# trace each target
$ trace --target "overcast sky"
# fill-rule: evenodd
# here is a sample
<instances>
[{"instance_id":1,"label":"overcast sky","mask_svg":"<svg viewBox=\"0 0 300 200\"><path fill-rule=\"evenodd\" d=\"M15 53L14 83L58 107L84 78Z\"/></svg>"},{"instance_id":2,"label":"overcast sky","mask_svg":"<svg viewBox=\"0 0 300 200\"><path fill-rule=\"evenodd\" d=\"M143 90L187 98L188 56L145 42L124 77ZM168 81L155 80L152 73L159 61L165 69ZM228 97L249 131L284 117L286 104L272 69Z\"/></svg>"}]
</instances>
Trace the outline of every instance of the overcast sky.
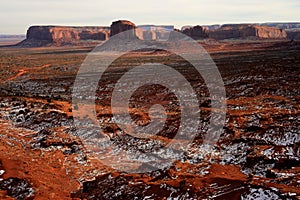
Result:
<instances>
[{"instance_id":1,"label":"overcast sky","mask_svg":"<svg viewBox=\"0 0 300 200\"><path fill-rule=\"evenodd\" d=\"M127 19L132 21L138 25L147 24L170 25L175 25L176 28L180 28L184 25L196 25L234 23L263 22L289 22L300 22L300 0L111 0L107 1L101 0L0 0L0 34L21 34L26 32L27 28L31 25L102 25L109 26L111 22L117 19Z\"/></svg>"}]
</instances>

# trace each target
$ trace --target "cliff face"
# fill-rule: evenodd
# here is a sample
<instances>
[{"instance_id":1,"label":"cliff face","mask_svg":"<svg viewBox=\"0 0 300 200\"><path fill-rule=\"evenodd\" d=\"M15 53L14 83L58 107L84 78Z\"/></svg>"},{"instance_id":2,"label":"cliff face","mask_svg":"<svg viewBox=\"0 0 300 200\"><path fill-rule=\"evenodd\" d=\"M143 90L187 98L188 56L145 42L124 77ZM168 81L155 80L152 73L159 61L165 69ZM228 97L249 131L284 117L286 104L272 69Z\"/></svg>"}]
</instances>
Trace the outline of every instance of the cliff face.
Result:
<instances>
[{"instance_id":1,"label":"cliff face","mask_svg":"<svg viewBox=\"0 0 300 200\"><path fill-rule=\"evenodd\" d=\"M163 40L168 39L169 33L174 30L174 26L161 26L147 25L138 27L133 23L129 21L125 20L120 20L112 23L111 27L80 27L58 26L31 26L27 32L26 39L19 44L19 46L29 47L48 46L78 45L83 44L87 44L87 40L93 40L95 44L97 40L98 41L104 41L117 34L121 34L118 36L125 39L136 39L138 38L142 40Z\"/></svg>"},{"instance_id":2,"label":"cliff face","mask_svg":"<svg viewBox=\"0 0 300 200\"><path fill-rule=\"evenodd\" d=\"M209 37L217 40L232 39L245 39L249 38L258 39L286 39L287 35L285 31L277 28L261 26L253 25L225 25L220 28L220 29L209 31Z\"/></svg>"},{"instance_id":3,"label":"cliff face","mask_svg":"<svg viewBox=\"0 0 300 200\"><path fill-rule=\"evenodd\" d=\"M300 23L263 23L265 24L260 24L266 26L275 27L280 29L284 29L285 30L287 34L287 38L291 40L300 40Z\"/></svg>"},{"instance_id":4,"label":"cliff face","mask_svg":"<svg viewBox=\"0 0 300 200\"><path fill-rule=\"evenodd\" d=\"M118 34L121 33L123 34L119 35L119 37L121 37L125 39L130 39L137 38L136 33L136 25L133 23L129 21L125 20L120 20L112 23L110 29L110 36L113 36ZM125 32L126 33L122 33L123 32ZM128 31L126 32L124 31Z\"/></svg>"},{"instance_id":5,"label":"cliff face","mask_svg":"<svg viewBox=\"0 0 300 200\"><path fill-rule=\"evenodd\" d=\"M174 26L163 26L147 25L137 26L133 23L129 21L125 20L120 20L112 23L110 36L118 35L119 33L118 38L130 39L151 40L168 40L170 32L174 30Z\"/></svg>"},{"instance_id":6,"label":"cliff face","mask_svg":"<svg viewBox=\"0 0 300 200\"><path fill-rule=\"evenodd\" d=\"M33 27L29 27L28 31L27 29L26 39L31 40L40 40L53 41L52 35L50 31L50 28L52 27L42 26L31 26Z\"/></svg>"},{"instance_id":7,"label":"cliff face","mask_svg":"<svg viewBox=\"0 0 300 200\"><path fill-rule=\"evenodd\" d=\"M101 41L107 40L112 36L120 33L119 37L123 39L159 40L167 40L174 29L174 26L161 26L149 25L137 26L132 22L125 20L119 20L112 23L110 27L103 27L99 26L87 27L55 26L33 26L28 29L26 39L19 44L19 46L27 46L31 47L38 46L45 46L54 45L59 46L68 45L97 44ZM186 26L181 29L181 32L195 39L200 39L211 38L216 40L233 39L289 39L300 40L300 23L275 23L273 24L267 24L263 26L260 24L233 24L205 26ZM278 27L289 28L285 30Z\"/></svg>"},{"instance_id":8,"label":"cliff face","mask_svg":"<svg viewBox=\"0 0 300 200\"><path fill-rule=\"evenodd\" d=\"M217 40L232 39L252 37L256 36L256 30L251 27L252 26L244 25L237 26L235 25L227 25L225 26L224 26L219 29L209 31L209 37Z\"/></svg>"},{"instance_id":9,"label":"cliff face","mask_svg":"<svg viewBox=\"0 0 300 200\"><path fill-rule=\"evenodd\" d=\"M41 46L49 44L57 45L66 44L74 44L81 41L88 40L98 40L102 41L108 39L110 31L109 27L75 27L53 26L32 26L27 30L26 40L21 43L21 45L26 46Z\"/></svg>"},{"instance_id":10,"label":"cliff face","mask_svg":"<svg viewBox=\"0 0 300 200\"><path fill-rule=\"evenodd\" d=\"M162 26L148 25L144 25L142 26L138 26L136 30L136 34L139 39L144 40L157 40L155 41L164 40L168 40L171 31L174 31L174 26Z\"/></svg>"},{"instance_id":11,"label":"cliff face","mask_svg":"<svg viewBox=\"0 0 300 200\"><path fill-rule=\"evenodd\" d=\"M269 39L285 39L287 38L287 34L285 30L280 29L271 27L261 26L254 26L254 27L256 30L257 36L258 38Z\"/></svg>"},{"instance_id":12,"label":"cliff face","mask_svg":"<svg viewBox=\"0 0 300 200\"><path fill-rule=\"evenodd\" d=\"M193 27L187 27L182 29L182 33L187 35L194 39L201 39L208 38L208 35L206 31L200 26L195 26Z\"/></svg>"}]
</instances>

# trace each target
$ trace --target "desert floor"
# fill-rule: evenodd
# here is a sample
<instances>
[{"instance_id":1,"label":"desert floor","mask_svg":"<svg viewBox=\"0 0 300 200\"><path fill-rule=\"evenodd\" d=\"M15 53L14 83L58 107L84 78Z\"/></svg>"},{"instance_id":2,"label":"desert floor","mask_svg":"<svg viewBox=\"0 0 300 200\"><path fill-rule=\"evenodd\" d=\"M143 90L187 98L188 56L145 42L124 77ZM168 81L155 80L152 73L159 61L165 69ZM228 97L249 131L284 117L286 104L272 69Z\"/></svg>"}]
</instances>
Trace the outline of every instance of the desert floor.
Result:
<instances>
[{"instance_id":1,"label":"desert floor","mask_svg":"<svg viewBox=\"0 0 300 200\"><path fill-rule=\"evenodd\" d=\"M96 93L95 110L103 132L98 135L99 139L137 156L141 154L166 145L175 136L179 126L180 107L175 97L164 88L157 85L143 88L134 93L130 101L129 111L135 122L144 125L150 123L147 111L154 104L161 103L167 111L167 122L165 127L156 137L142 138L135 137L121 130L112 120L110 100L114 86L123 73L135 66L146 63L157 62L173 67L184 75L194 88L198 97L201 114L201 130L196 130L196 136L189 149L179 161L175 159L171 167L147 173L130 173L120 172L100 161L87 149L79 136L80 132L74 125L73 115L76 111L72 106L72 91L77 72L92 47L0 48L0 199L169 199L239 199L243 198L248 199L260 197L264 199L296 199L300 197L300 43L287 41L235 41L211 42L200 43L210 54L222 75L227 95L223 102L227 105L226 120L223 133L216 144L208 152L202 144L212 112L220 112L211 108L211 100L203 79L194 73L187 62L169 52L157 51L133 52L121 57L109 67ZM146 167L133 164L132 168ZM107 162L113 162L107 154Z\"/></svg>"}]
</instances>

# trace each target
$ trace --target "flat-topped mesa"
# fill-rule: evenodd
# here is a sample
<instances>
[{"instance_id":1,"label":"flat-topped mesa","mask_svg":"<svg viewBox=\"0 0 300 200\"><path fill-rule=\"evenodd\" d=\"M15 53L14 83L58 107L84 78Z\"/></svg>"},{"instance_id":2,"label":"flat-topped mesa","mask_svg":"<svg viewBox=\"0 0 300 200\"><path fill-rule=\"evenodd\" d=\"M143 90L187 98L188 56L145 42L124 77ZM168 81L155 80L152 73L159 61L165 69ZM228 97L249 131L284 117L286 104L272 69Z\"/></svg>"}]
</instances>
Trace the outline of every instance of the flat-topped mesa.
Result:
<instances>
[{"instance_id":1,"label":"flat-topped mesa","mask_svg":"<svg viewBox=\"0 0 300 200\"><path fill-rule=\"evenodd\" d=\"M115 21L111 24L110 31L110 36L113 36L119 34L119 37L125 39L135 39L137 38L136 33L136 25L133 23L127 20L117 20L119 21Z\"/></svg>"},{"instance_id":2,"label":"flat-topped mesa","mask_svg":"<svg viewBox=\"0 0 300 200\"><path fill-rule=\"evenodd\" d=\"M134 23L126 20L113 21L110 27L96 26L31 26L28 30L26 39L18 44L18 46L23 47L57 46L75 45L79 46L86 45L96 45L103 41L107 40L112 36L120 34L118 38L123 39L135 39L155 41L164 41L169 39L171 33L173 39L174 34L172 34L175 31L174 26L170 25L166 26L156 25L144 25L136 26ZM232 24L204 26L185 26L180 30L182 31L176 30L196 40L199 40L209 38L217 40L234 39L245 40L243 39L252 40L263 39L270 40L274 39L281 40L285 39L296 40L300 40L300 23L266 23L264 24Z\"/></svg>"},{"instance_id":3,"label":"flat-topped mesa","mask_svg":"<svg viewBox=\"0 0 300 200\"><path fill-rule=\"evenodd\" d=\"M79 42L90 40L104 41L108 39L110 31L109 27L88 26L84 27L60 26L32 26L27 30L26 40L20 43L20 45L25 46L33 46L56 45L60 45L75 44Z\"/></svg>"},{"instance_id":4,"label":"flat-topped mesa","mask_svg":"<svg viewBox=\"0 0 300 200\"><path fill-rule=\"evenodd\" d=\"M284 30L276 28L249 24L235 24L233 25L223 25L220 29L212 30L208 32L209 38L210 38L218 40L231 39L285 39L287 38L287 34Z\"/></svg>"}]
</instances>

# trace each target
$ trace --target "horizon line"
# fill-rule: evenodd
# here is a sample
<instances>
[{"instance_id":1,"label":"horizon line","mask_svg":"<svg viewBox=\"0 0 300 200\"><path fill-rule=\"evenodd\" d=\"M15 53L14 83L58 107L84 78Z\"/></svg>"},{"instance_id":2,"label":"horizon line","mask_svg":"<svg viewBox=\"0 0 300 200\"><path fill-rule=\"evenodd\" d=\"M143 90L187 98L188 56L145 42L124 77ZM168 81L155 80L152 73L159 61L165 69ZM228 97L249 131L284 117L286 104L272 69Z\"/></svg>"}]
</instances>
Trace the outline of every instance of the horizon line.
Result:
<instances>
[{"instance_id":1,"label":"horizon line","mask_svg":"<svg viewBox=\"0 0 300 200\"><path fill-rule=\"evenodd\" d=\"M247 24L266 24L270 23L279 24L283 23L284 24L288 24L299 23L300 25L300 21L267 21L263 22L237 22L215 23L199 24L193 25L191 24L181 25L181 28L176 27L175 25L169 24L157 24L153 23L145 24L136 24L137 28L139 26L173 26L174 28L175 29L179 29L180 31L183 27L188 26L194 27L195 26L211 26L220 25L220 26L224 25ZM27 29L33 26L44 26L63 27L101 27L108 28L111 26L109 25L74 25L54 24L46 24L48 23L43 24L37 23L39 24L34 24L27 26ZM26 32L20 33L1 33L0 31L0 35L17 35L21 36L22 35L26 35Z\"/></svg>"}]
</instances>

